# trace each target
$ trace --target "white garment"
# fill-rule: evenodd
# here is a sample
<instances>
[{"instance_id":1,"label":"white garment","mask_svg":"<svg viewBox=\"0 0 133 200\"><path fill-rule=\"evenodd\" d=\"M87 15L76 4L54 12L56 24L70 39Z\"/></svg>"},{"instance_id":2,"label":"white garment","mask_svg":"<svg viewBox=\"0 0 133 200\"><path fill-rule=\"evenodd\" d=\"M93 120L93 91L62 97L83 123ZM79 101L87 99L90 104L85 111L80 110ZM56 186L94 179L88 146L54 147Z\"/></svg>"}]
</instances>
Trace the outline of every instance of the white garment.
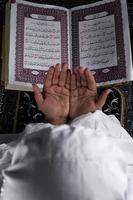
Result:
<instances>
[{"instance_id":1,"label":"white garment","mask_svg":"<svg viewBox=\"0 0 133 200\"><path fill-rule=\"evenodd\" d=\"M72 121L70 125L63 124L65 125L56 126L49 124L40 123L35 125L31 124L26 127L24 137L20 143L17 146L13 154L11 166L8 167L4 172L4 182L2 195L1 199L6 200L45 200L45 196L47 200L125 200L129 200L133 199L133 144L133 140L125 130L121 126L118 120L113 115L107 116L101 111L97 111L94 113L89 113L81 116Z\"/></svg>"}]
</instances>

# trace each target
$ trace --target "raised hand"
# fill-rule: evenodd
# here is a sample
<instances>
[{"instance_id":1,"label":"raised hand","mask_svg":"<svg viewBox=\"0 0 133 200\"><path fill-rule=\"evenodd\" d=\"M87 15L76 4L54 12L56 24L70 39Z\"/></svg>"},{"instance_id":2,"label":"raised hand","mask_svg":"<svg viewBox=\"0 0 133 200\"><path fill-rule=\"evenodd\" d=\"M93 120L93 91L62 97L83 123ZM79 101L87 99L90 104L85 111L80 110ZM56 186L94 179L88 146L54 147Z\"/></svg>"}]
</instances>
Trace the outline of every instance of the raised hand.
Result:
<instances>
[{"instance_id":1,"label":"raised hand","mask_svg":"<svg viewBox=\"0 0 133 200\"><path fill-rule=\"evenodd\" d=\"M90 112L94 112L97 110L101 110L103 106L110 91L111 90L105 90L97 100L97 89L95 80L90 70L89 69L85 69L81 67L77 69L76 69L72 75L71 75L70 94L70 110L69 115L70 119L74 119L74 118L86 113Z\"/></svg>"},{"instance_id":2,"label":"raised hand","mask_svg":"<svg viewBox=\"0 0 133 200\"><path fill-rule=\"evenodd\" d=\"M56 125L65 123L67 119L69 112L69 97L70 91L69 93L70 75L70 71L68 70L68 66L67 64L63 64L63 65L58 64L54 67L51 67L48 72L45 80L44 81L44 88L42 93L41 94L40 90L37 85L33 85L34 96L37 103L38 107L44 114L47 121L48 122Z\"/></svg>"}]
</instances>

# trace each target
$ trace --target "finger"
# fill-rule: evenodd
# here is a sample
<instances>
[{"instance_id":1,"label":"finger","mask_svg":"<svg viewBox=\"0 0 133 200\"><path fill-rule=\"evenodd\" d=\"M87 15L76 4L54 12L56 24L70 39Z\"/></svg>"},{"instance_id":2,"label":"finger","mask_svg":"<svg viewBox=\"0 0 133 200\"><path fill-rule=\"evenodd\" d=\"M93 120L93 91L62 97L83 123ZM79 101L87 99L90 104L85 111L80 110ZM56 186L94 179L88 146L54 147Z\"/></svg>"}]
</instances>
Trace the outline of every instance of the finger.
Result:
<instances>
[{"instance_id":1,"label":"finger","mask_svg":"<svg viewBox=\"0 0 133 200\"><path fill-rule=\"evenodd\" d=\"M66 84L66 88L69 89L70 89L70 85L71 77L71 72L68 68L67 73Z\"/></svg>"},{"instance_id":2,"label":"finger","mask_svg":"<svg viewBox=\"0 0 133 200\"><path fill-rule=\"evenodd\" d=\"M77 72L76 77L76 84L78 88L82 86L81 84L79 72L78 74Z\"/></svg>"},{"instance_id":3,"label":"finger","mask_svg":"<svg viewBox=\"0 0 133 200\"><path fill-rule=\"evenodd\" d=\"M43 100L44 100L39 88L36 84L34 85L32 85L33 90L34 94L34 97L38 107L40 108L43 102Z\"/></svg>"},{"instance_id":4,"label":"finger","mask_svg":"<svg viewBox=\"0 0 133 200\"><path fill-rule=\"evenodd\" d=\"M54 72L54 67L50 67L46 76L46 79L44 81L44 87L48 87L52 85L52 81Z\"/></svg>"},{"instance_id":5,"label":"finger","mask_svg":"<svg viewBox=\"0 0 133 200\"><path fill-rule=\"evenodd\" d=\"M97 89L96 88L96 84L95 79L90 70L88 69L86 69L85 72L86 79L87 81L87 85L90 90L96 91Z\"/></svg>"},{"instance_id":6,"label":"finger","mask_svg":"<svg viewBox=\"0 0 133 200\"><path fill-rule=\"evenodd\" d=\"M78 66L73 69L73 70L76 76L76 84L77 88L80 87L81 87L80 77L79 72L79 66Z\"/></svg>"},{"instance_id":7,"label":"finger","mask_svg":"<svg viewBox=\"0 0 133 200\"><path fill-rule=\"evenodd\" d=\"M81 67L79 69L80 81L82 86L85 87L87 86L87 83L85 73L85 69Z\"/></svg>"},{"instance_id":8,"label":"finger","mask_svg":"<svg viewBox=\"0 0 133 200\"><path fill-rule=\"evenodd\" d=\"M80 73L78 72L79 68L78 66L77 66L75 67L74 67L73 71L75 74Z\"/></svg>"},{"instance_id":9,"label":"finger","mask_svg":"<svg viewBox=\"0 0 133 200\"><path fill-rule=\"evenodd\" d=\"M58 84L59 80L60 72L61 69L61 65L60 64L56 64L53 77L53 83L54 85Z\"/></svg>"},{"instance_id":10,"label":"finger","mask_svg":"<svg viewBox=\"0 0 133 200\"><path fill-rule=\"evenodd\" d=\"M62 67L62 68L59 79L59 85L61 86L65 86L66 81L67 77L67 73L68 65L67 64L63 64Z\"/></svg>"},{"instance_id":11,"label":"finger","mask_svg":"<svg viewBox=\"0 0 133 200\"><path fill-rule=\"evenodd\" d=\"M108 89L106 90L101 94L96 103L97 110L98 109L100 109L101 110L105 103L108 96L111 91L112 90Z\"/></svg>"},{"instance_id":12,"label":"finger","mask_svg":"<svg viewBox=\"0 0 133 200\"><path fill-rule=\"evenodd\" d=\"M72 90L76 89L76 76L77 75L73 74L71 76L70 87L71 91Z\"/></svg>"}]
</instances>

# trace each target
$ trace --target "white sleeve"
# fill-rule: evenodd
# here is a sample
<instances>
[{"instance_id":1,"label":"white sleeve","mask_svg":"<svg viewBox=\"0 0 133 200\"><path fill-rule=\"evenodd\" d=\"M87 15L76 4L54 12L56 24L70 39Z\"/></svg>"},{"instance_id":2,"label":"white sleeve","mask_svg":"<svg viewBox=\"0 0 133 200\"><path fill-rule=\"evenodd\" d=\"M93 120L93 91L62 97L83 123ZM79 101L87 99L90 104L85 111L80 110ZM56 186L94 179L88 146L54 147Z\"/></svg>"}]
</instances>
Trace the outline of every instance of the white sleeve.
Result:
<instances>
[{"instance_id":1,"label":"white sleeve","mask_svg":"<svg viewBox=\"0 0 133 200\"><path fill-rule=\"evenodd\" d=\"M133 154L133 141L131 137L128 133L121 125L117 118L113 115L107 115L105 114L101 111L97 111L94 113L90 113L82 115L72 121L72 125L76 127L78 126L82 126L86 128L89 128L93 130L96 130L97 135L105 135L110 137L116 139L116 144L117 142L119 147L123 153L124 155L125 153L126 160L128 167L127 166L128 180L128 190L126 200L132 200L133 198Z\"/></svg>"},{"instance_id":2,"label":"white sleeve","mask_svg":"<svg viewBox=\"0 0 133 200\"><path fill-rule=\"evenodd\" d=\"M74 119L71 124L74 126L83 126L85 128L90 128L96 131L100 135L106 134L104 135L109 136L117 138L127 138L131 139L131 137L127 132L121 125L117 118L113 115L107 115L102 112L103 111L97 110L96 112L92 113L88 113L80 116Z\"/></svg>"},{"instance_id":3,"label":"white sleeve","mask_svg":"<svg viewBox=\"0 0 133 200\"><path fill-rule=\"evenodd\" d=\"M10 166L13 154L14 153L16 144L12 142L8 144L0 144L0 187L1 189L2 181L2 170L3 170Z\"/></svg>"},{"instance_id":4,"label":"white sleeve","mask_svg":"<svg viewBox=\"0 0 133 200\"><path fill-rule=\"evenodd\" d=\"M46 199L52 199L59 200L61 196L63 200L74 200L72 199L81 200L88 200L86 199L95 200L119 200L117 199L127 200L125 195L129 195L130 184L129 180L132 180L133 152L133 140L123 128L115 117L106 115L100 111L83 115L72 121L70 125L53 126L47 124L37 125L32 129L31 134L25 136L21 142L17 147L14 153L12 161L12 166L7 169L3 172L5 182L3 185L3 200L24 200L22 199L34 200L39 199L44 200L44 196L50 197ZM27 188L33 189L29 191ZM12 197L8 196L12 193ZM25 193L26 198L23 197Z\"/></svg>"}]
</instances>

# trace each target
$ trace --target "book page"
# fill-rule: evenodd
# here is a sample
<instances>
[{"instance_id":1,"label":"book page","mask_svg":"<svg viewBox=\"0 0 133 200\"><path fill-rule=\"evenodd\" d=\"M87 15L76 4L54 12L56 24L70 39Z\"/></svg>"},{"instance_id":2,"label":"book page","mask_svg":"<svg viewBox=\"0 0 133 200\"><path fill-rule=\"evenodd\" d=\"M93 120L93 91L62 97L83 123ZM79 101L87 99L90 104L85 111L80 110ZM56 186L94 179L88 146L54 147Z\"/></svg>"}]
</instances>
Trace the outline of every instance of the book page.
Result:
<instances>
[{"instance_id":1,"label":"book page","mask_svg":"<svg viewBox=\"0 0 133 200\"><path fill-rule=\"evenodd\" d=\"M99 69L107 67L116 66L117 64L116 40L115 30L114 15L106 16L108 14L105 12L102 13L95 14L93 15L89 15L85 17L86 21L83 21L79 22L79 44L80 64L82 66L87 67L89 66L91 70ZM102 17L99 16L103 15L102 16Z\"/></svg>"},{"instance_id":2,"label":"book page","mask_svg":"<svg viewBox=\"0 0 133 200\"><path fill-rule=\"evenodd\" d=\"M68 14L68 10L62 7L37 4L21 1L20 0L15 3L11 4L11 14L10 43L9 66L9 84L17 84L21 85L25 84L25 86L29 86L33 83L43 84L43 80L44 74L48 71L49 67L54 65L57 63L69 63L69 57L68 34L68 25L67 23L69 15Z\"/></svg>"},{"instance_id":3,"label":"book page","mask_svg":"<svg viewBox=\"0 0 133 200\"><path fill-rule=\"evenodd\" d=\"M130 40L129 36L128 17L127 13L126 0L105 0L92 4L78 7L71 9L72 36L72 48L73 66L79 65L85 67L89 67L94 75L97 83L103 83L105 82L110 84L110 81L121 81L129 79L129 73L131 76L131 70L132 66L131 62L130 45L129 40Z\"/></svg>"},{"instance_id":4,"label":"book page","mask_svg":"<svg viewBox=\"0 0 133 200\"><path fill-rule=\"evenodd\" d=\"M47 70L48 68L56 63L60 63L61 61L61 31L60 22L50 21L44 21L32 18L25 18L24 27L24 68L35 70ZM40 16L36 16L34 17L38 17ZM46 17L49 18L50 20L50 17Z\"/></svg>"}]
</instances>

